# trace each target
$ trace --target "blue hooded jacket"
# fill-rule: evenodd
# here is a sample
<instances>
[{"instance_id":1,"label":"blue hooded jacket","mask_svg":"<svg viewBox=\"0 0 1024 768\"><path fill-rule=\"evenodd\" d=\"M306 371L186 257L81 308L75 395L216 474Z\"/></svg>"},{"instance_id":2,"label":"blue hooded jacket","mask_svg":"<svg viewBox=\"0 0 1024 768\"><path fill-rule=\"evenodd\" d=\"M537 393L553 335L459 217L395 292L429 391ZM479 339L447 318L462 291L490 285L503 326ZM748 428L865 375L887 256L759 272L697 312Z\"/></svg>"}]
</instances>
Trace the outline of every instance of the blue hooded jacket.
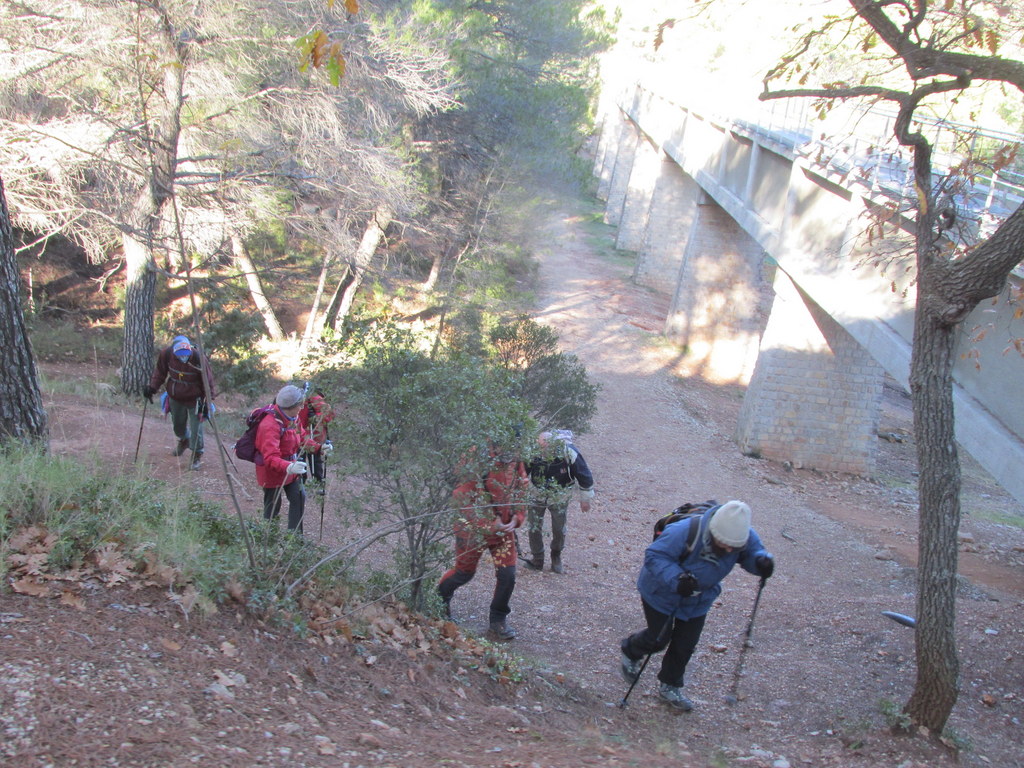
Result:
<instances>
[{"instance_id":1,"label":"blue hooded jacket","mask_svg":"<svg viewBox=\"0 0 1024 768\"><path fill-rule=\"evenodd\" d=\"M721 582L737 563L745 570L757 575L755 561L758 556L767 554L758 535L751 527L746 545L742 548L728 553L716 553L712 547L708 523L716 508L701 516L683 520L668 526L658 538L647 547L637 586L643 600L657 611L684 620L705 615L721 592ZM689 597L681 597L676 590L679 575L689 571L697 580L699 590ZM685 553L688 533L692 525L701 525L693 551L680 563L680 559Z\"/></svg>"}]
</instances>

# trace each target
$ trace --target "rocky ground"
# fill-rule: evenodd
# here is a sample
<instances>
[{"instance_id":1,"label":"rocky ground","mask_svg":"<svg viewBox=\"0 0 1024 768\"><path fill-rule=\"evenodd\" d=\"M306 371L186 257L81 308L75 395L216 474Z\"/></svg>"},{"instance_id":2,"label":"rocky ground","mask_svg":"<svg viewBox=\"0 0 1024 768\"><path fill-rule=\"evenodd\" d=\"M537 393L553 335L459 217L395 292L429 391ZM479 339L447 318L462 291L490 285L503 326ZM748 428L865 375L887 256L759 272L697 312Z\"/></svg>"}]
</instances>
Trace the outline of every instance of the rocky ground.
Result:
<instances>
[{"instance_id":1,"label":"rocky ground","mask_svg":"<svg viewBox=\"0 0 1024 768\"><path fill-rule=\"evenodd\" d=\"M513 602L517 639L507 646L522 662L466 638L484 630L493 577L485 561L476 580L458 592L452 608L462 632L384 612L370 618L366 637L301 640L224 608L209 618L187 611L156 587L88 588L72 599L0 593L0 719L6 736L1 753L9 766L156 766L200 763L230 766L556 766L577 765L714 766L893 766L1024 766L1022 623L1024 608L1024 529L997 521L1021 521L1022 510L968 460L965 464L962 587L958 608L962 693L950 720L947 741L960 745L959 755L931 739L891 735L887 713L905 702L914 683L913 632L880 615L883 609L913 615L916 520L909 401L894 389L887 391L877 480L827 475L740 456L730 439L743 390L690 375L685 357L658 340L666 300L631 285L628 262L603 255L582 217L553 206L546 226L537 319L554 327L602 387L594 430L578 441L597 478L598 497L588 516L572 506L565 575L521 570ZM741 676L737 675L741 637L751 615L757 580L739 570L730 575L688 673L687 693L698 705L692 714L671 713L656 699L655 659L623 710L624 684L618 673L618 639L642 625L634 581L654 520L683 501L745 499L754 509L754 525L779 562L763 593ZM95 453L126 464L133 459L140 412L99 395L56 395L48 401L56 452ZM214 499L224 493L224 475L217 461L192 474L168 454L170 428L151 416L142 429L141 458L164 476L195 484ZM341 535L329 502L325 538ZM87 386L98 371L75 371ZM732 706L724 698L735 689L741 700ZM96 441L96 433L122 437Z\"/></svg>"}]
</instances>

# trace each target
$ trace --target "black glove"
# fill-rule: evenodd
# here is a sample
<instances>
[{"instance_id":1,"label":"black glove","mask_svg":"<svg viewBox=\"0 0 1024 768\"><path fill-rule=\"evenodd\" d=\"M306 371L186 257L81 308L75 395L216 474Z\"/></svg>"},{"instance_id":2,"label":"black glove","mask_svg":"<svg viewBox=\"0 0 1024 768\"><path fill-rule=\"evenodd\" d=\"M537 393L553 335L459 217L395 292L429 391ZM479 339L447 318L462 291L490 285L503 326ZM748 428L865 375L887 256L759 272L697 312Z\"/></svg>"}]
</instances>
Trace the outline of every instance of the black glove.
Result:
<instances>
[{"instance_id":1,"label":"black glove","mask_svg":"<svg viewBox=\"0 0 1024 768\"><path fill-rule=\"evenodd\" d=\"M686 572L679 576L677 583L676 590L679 595L683 597L690 597L698 588L698 584L697 580L692 573Z\"/></svg>"},{"instance_id":2,"label":"black glove","mask_svg":"<svg viewBox=\"0 0 1024 768\"><path fill-rule=\"evenodd\" d=\"M765 579L769 578L773 575L775 565L773 556L769 554L765 555L756 556L755 565L758 575Z\"/></svg>"},{"instance_id":3,"label":"black glove","mask_svg":"<svg viewBox=\"0 0 1024 768\"><path fill-rule=\"evenodd\" d=\"M147 385L143 387L142 393L144 398L148 400L151 403L153 403L153 398L157 391L153 388Z\"/></svg>"},{"instance_id":4,"label":"black glove","mask_svg":"<svg viewBox=\"0 0 1024 768\"><path fill-rule=\"evenodd\" d=\"M197 400L196 407L196 412L200 421L206 421L209 417L209 407L205 399L201 398Z\"/></svg>"}]
</instances>

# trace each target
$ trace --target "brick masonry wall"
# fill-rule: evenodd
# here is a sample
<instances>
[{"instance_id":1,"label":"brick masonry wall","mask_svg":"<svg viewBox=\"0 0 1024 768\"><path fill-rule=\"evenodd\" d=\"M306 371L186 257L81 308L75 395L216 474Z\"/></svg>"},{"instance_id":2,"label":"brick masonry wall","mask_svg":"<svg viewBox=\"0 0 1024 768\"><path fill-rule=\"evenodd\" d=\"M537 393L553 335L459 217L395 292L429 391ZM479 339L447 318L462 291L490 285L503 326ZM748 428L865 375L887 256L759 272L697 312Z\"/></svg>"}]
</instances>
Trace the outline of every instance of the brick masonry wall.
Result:
<instances>
[{"instance_id":1,"label":"brick masonry wall","mask_svg":"<svg viewBox=\"0 0 1024 768\"><path fill-rule=\"evenodd\" d=\"M874 470L874 456L885 372L843 328L797 291L787 276L779 271L775 282L776 298L762 340L760 354L742 405L735 437L742 453L791 463L796 467L808 467L870 476Z\"/></svg>"},{"instance_id":2,"label":"brick masonry wall","mask_svg":"<svg viewBox=\"0 0 1024 768\"><path fill-rule=\"evenodd\" d=\"M621 131L617 153L609 188L609 192L604 217L605 224L617 225L621 219L623 206L627 191L632 168L640 135L639 131L632 122L627 122Z\"/></svg>"},{"instance_id":3,"label":"brick masonry wall","mask_svg":"<svg viewBox=\"0 0 1024 768\"><path fill-rule=\"evenodd\" d=\"M634 282L666 295L673 296L691 225L696 212L696 204L703 194L698 184L690 177L670 158L663 157L651 201L647 223L634 270Z\"/></svg>"},{"instance_id":4,"label":"brick masonry wall","mask_svg":"<svg viewBox=\"0 0 1024 768\"><path fill-rule=\"evenodd\" d=\"M616 245L617 249L636 252L642 247L643 235L647 225L650 205L661 164L661 151L643 135L638 140L622 207L622 211L618 226Z\"/></svg>"},{"instance_id":5,"label":"brick masonry wall","mask_svg":"<svg viewBox=\"0 0 1024 768\"><path fill-rule=\"evenodd\" d=\"M772 286L773 269L767 266L763 249L744 231L731 216L711 199L707 198L697 206L677 280L675 295L664 328L664 334L685 349L688 370L698 372L709 380L748 383L755 366L762 332L774 297Z\"/></svg>"}]
</instances>

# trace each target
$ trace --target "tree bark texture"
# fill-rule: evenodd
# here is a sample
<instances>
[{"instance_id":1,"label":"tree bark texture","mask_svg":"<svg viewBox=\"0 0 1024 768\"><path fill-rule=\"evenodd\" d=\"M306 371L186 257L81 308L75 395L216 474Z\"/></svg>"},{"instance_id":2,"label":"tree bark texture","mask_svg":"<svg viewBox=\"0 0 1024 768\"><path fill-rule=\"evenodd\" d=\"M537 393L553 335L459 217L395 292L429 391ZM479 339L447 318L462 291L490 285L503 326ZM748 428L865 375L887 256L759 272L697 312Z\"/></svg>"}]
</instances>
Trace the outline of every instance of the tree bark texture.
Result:
<instances>
[{"instance_id":1,"label":"tree bark texture","mask_svg":"<svg viewBox=\"0 0 1024 768\"><path fill-rule=\"evenodd\" d=\"M33 353L25 325L21 300L21 284L3 182L0 178L0 438L12 438L23 441L32 440L40 441L45 445L48 437L47 418L38 384Z\"/></svg>"},{"instance_id":2,"label":"tree bark texture","mask_svg":"<svg viewBox=\"0 0 1024 768\"><path fill-rule=\"evenodd\" d=\"M262 316L269 336L275 341L283 341L285 336L279 321L273 308L265 295L261 279L240 235L236 234L231 235L232 252L237 267L244 277L254 304Z\"/></svg>"},{"instance_id":3,"label":"tree bark texture","mask_svg":"<svg viewBox=\"0 0 1024 768\"><path fill-rule=\"evenodd\" d=\"M355 258L350 281L344 289L332 327L336 329L338 325L344 321L351 308L355 296L370 265L386 229L393 217L393 212L385 205L380 205L368 223L356 252Z\"/></svg>"},{"instance_id":4,"label":"tree bark texture","mask_svg":"<svg viewBox=\"0 0 1024 768\"><path fill-rule=\"evenodd\" d=\"M941 732L957 699L959 664L955 639L956 585L958 561L957 538L960 516L960 468L955 437L952 389L952 369L955 358L956 328L938 320L929 296L918 294L910 380L919 471L919 528L915 640L917 665L916 683L906 709L913 721L936 732Z\"/></svg>"},{"instance_id":5,"label":"tree bark texture","mask_svg":"<svg viewBox=\"0 0 1024 768\"><path fill-rule=\"evenodd\" d=\"M128 229L123 239L126 264L126 280L121 381L123 391L128 394L140 394L149 381L153 363L153 329L156 279L154 245L160 226L160 213L173 194L175 173L177 165L185 63L183 45L176 40L174 31L166 17L161 17L158 45L162 62L162 93L150 103L159 106L160 112L152 124L147 144L149 155L148 175L135 200L128 222Z\"/></svg>"}]
</instances>

